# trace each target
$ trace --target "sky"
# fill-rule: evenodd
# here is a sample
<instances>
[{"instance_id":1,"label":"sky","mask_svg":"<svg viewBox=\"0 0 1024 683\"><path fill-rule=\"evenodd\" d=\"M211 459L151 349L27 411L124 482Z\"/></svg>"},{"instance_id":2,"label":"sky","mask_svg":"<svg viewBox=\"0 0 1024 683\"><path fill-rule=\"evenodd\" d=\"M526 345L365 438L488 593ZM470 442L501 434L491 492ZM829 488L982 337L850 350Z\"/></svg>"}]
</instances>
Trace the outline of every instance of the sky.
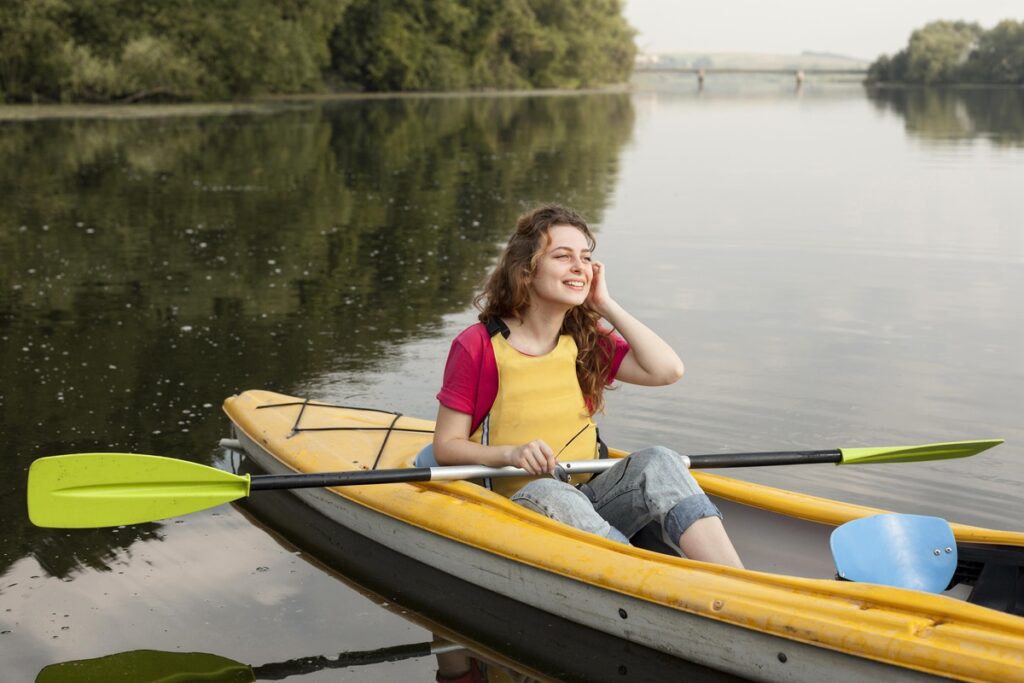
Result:
<instances>
[{"instance_id":1,"label":"sky","mask_svg":"<svg viewBox=\"0 0 1024 683\"><path fill-rule=\"evenodd\" d=\"M964 19L977 22L987 29L1006 17L1024 21L1024 0L777 0L770 2L751 0L706 0L700 3L681 0L625 0L625 14L631 25L638 29L637 44L643 52L750 52L798 54L804 51L829 52L871 60L884 53L891 54L904 47L912 30L936 19Z\"/></svg>"}]
</instances>

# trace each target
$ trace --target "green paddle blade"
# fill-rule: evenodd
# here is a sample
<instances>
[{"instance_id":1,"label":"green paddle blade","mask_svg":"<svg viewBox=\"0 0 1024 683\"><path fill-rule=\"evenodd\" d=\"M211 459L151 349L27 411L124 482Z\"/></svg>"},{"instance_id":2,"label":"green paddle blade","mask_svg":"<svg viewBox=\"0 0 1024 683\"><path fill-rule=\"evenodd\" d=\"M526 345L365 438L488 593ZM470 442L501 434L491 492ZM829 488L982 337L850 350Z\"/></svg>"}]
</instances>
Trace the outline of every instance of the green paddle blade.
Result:
<instances>
[{"instance_id":1,"label":"green paddle blade","mask_svg":"<svg viewBox=\"0 0 1024 683\"><path fill-rule=\"evenodd\" d=\"M49 665L40 671L36 683L170 683L206 682L211 683L250 683L256 680L252 669L247 665L216 655L204 653L176 653L146 650L137 650L98 658L72 661Z\"/></svg>"},{"instance_id":2,"label":"green paddle blade","mask_svg":"<svg viewBox=\"0 0 1024 683\"><path fill-rule=\"evenodd\" d=\"M190 513L242 498L249 494L249 478L191 462L157 456L115 453L95 453L55 456L38 459L30 466L28 488L28 509L31 522L40 527L71 528L89 528L125 525L158 520Z\"/></svg>"},{"instance_id":3,"label":"green paddle blade","mask_svg":"<svg viewBox=\"0 0 1024 683\"><path fill-rule=\"evenodd\" d=\"M939 443L913 446L870 448L841 448L842 457L841 464L898 463L959 458L971 456L1003 443L1002 439Z\"/></svg>"}]
</instances>

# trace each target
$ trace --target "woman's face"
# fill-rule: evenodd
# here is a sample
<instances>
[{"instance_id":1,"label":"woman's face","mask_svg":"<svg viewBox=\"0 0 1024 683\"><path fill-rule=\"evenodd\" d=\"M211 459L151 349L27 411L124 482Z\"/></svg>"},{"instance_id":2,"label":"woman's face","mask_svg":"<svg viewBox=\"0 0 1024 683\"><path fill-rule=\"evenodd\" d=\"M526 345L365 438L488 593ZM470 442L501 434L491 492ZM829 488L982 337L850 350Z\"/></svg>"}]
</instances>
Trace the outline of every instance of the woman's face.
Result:
<instances>
[{"instance_id":1,"label":"woman's face","mask_svg":"<svg viewBox=\"0 0 1024 683\"><path fill-rule=\"evenodd\" d=\"M586 237L577 227L566 225L557 225L549 228L547 245L538 262L530 284L535 300L565 305L571 307L583 304L589 295L593 273L590 247Z\"/></svg>"}]
</instances>

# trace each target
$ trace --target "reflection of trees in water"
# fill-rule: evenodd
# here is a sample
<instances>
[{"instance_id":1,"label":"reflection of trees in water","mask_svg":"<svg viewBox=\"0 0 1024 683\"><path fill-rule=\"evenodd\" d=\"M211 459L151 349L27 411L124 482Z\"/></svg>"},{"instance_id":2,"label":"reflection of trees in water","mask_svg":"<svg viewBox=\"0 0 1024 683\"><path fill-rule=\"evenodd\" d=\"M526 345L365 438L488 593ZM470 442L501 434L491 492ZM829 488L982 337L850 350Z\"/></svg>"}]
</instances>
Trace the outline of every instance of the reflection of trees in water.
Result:
<instances>
[{"instance_id":1,"label":"reflection of trees in water","mask_svg":"<svg viewBox=\"0 0 1024 683\"><path fill-rule=\"evenodd\" d=\"M893 111L903 117L910 133L928 140L960 140L981 137L990 139L998 145L1024 145L1024 90L1007 88L912 88L871 88L867 90L870 99L881 111Z\"/></svg>"},{"instance_id":2,"label":"reflection of trees in water","mask_svg":"<svg viewBox=\"0 0 1024 683\"><path fill-rule=\"evenodd\" d=\"M140 526L121 529L116 535L104 530L73 530L42 534L35 533L29 526L13 530L14 535L23 530L20 538L9 539L18 547L31 547L27 554L32 555L48 575L63 579L69 579L84 568L102 571L109 570L121 553L129 548L131 544L138 540L146 541L162 539L157 524L148 524ZM2 563L0 569L6 570L7 563Z\"/></svg>"},{"instance_id":3,"label":"reflection of trees in water","mask_svg":"<svg viewBox=\"0 0 1024 683\"><path fill-rule=\"evenodd\" d=\"M526 203L545 200L567 201L598 220L613 184L619 151L632 132L633 110L627 95L405 99L342 102L266 116L110 121L82 120L9 124L0 129L0 191L6 199L0 208L0 355L6 388L0 392L0 427L18 456L2 459L0 473L14 490L0 500L7 519L20 520L4 529L0 572L17 558L35 551L48 568L61 565L44 532L30 528L24 517L24 473L34 457L72 451L113 450L160 453L205 461L222 428L219 399L252 385L285 390L325 371L373 367L397 345L435 329L443 315L464 308L503 238ZM117 542L107 533L62 535L60 553L80 564L103 567L111 551L143 532L123 529Z\"/></svg>"}]
</instances>

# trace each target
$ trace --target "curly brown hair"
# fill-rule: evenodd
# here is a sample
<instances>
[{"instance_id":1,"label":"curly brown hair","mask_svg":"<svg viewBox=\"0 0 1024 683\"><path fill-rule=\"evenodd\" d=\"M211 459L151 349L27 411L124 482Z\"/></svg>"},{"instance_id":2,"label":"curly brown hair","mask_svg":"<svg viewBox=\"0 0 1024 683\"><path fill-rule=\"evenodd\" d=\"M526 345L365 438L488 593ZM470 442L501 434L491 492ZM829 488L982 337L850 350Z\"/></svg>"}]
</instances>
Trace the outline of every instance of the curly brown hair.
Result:
<instances>
[{"instance_id":1,"label":"curly brown hair","mask_svg":"<svg viewBox=\"0 0 1024 683\"><path fill-rule=\"evenodd\" d=\"M502 253L495 268L486 281L482 292L473 301L480 311L479 320L485 323L495 318L511 318L521 321L531 302L530 284L538 262L550 242L549 231L553 226L566 225L576 227L584 234L592 251L597 244L585 219L574 210L555 204L548 204L532 209L518 218L515 230ZM559 334L570 334L577 345L576 373L583 394L593 415L604 408L603 395L613 356L614 343L608 338L611 332L599 326L600 316L588 303L573 307L566 315Z\"/></svg>"}]
</instances>

